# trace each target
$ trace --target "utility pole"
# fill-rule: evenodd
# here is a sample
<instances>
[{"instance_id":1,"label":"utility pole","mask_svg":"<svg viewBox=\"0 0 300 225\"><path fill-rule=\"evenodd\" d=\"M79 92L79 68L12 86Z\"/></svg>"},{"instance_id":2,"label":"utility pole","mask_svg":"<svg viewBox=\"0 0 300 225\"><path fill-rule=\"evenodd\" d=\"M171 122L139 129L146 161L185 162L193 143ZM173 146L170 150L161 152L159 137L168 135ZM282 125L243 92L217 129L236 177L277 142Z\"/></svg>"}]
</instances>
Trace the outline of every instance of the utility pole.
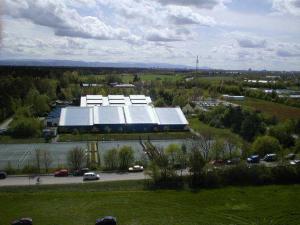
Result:
<instances>
[{"instance_id":1,"label":"utility pole","mask_svg":"<svg viewBox=\"0 0 300 225\"><path fill-rule=\"evenodd\" d=\"M196 64L196 74L198 71L199 61L199 57L197 55Z\"/></svg>"}]
</instances>

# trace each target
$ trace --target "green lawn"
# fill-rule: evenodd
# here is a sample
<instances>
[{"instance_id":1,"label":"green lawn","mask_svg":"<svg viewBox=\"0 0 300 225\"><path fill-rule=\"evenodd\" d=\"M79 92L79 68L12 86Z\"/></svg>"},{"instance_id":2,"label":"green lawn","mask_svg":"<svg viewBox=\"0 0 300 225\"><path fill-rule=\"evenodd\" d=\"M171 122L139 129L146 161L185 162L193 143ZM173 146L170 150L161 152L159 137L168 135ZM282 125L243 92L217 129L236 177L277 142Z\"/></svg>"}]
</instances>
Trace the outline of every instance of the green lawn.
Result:
<instances>
[{"instance_id":1,"label":"green lawn","mask_svg":"<svg viewBox=\"0 0 300 225\"><path fill-rule=\"evenodd\" d=\"M188 118L189 124L189 126L197 132L202 133L211 133L217 137L222 138L229 138L241 141L242 142L243 142L242 138L239 135L235 134L228 129L224 129L212 127L198 120L200 119L197 118L190 118L189 120Z\"/></svg>"},{"instance_id":2,"label":"green lawn","mask_svg":"<svg viewBox=\"0 0 300 225\"><path fill-rule=\"evenodd\" d=\"M268 101L251 98L246 98L245 101L232 101L235 103L244 106L249 107L253 109L260 110L260 111L269 115L275 116L281 121L283 121L287 119L292 119L292 118L296 119L300 118L300 108L288 106L283 104L276 103Z\"/></svg>"},{"instance_id":3,"label":"green lawn","mask_svg":"<svg viewBox=\"0 0 300 225\"><path fill-rule=\"evenodd\" d=\"M41 225L85 225L94 224L96 218L108 215L116 216L118 220L118 225L228 225L268 225L272 224L285 225L295 225L300 223L300 185L249 187L229 187L220 189L202 190L197 192L164 190L158 191L145 190L134 185L138 181L132 181L135 188L122 190L114 189L110 191L101 188L105 183L78 185L67 185L68 190L62 186L52 186L45 188L0 188L0 220L3 225L7 224L15 218L28 216L33 218L34 224ZM116 182L114 186L122 186L122 182Z\"/></svg>"},{"instance_id":4,"label":"green lawn","mask_svg":"<svg viewBox=\"0 0 300 225\"><path fill-rule=\"evenodd\" d=\"M21 144L38 143L45 143L45 139L43 138L26 138L24 139L14 138L10 136L4 135L0 135L0 144Z\"/></svg>"}]
</instances>

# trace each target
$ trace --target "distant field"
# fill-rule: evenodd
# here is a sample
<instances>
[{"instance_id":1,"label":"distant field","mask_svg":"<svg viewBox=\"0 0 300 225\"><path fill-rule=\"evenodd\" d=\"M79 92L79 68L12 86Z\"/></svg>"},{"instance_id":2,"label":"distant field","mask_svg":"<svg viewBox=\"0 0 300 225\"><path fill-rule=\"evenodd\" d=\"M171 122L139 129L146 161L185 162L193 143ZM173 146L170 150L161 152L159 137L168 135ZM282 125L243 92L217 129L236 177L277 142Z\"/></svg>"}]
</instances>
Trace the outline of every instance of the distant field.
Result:
<instances>
[{"instance_id":1,"label":"distant field","mask_svg":"<svg viewBox=\"0 0 300 225\"><path fill-rule=\"evenodd\" d=\"M243 142L242 138L232 132L228 129L215 128L208 125L198 120L200 119L196 118L192 118L190 119L189 120L189 124L191 128L200 133L211 133L217 137L224 138L234 138L235 140L239 140L242 142Z\"/></svg>"},{"instance_id":2,"label":"distant field","mask_svg":"<svg viewBox=\"0 0 300 225\"><path fill-rule=\"evenodd\" d=\"M238 104L258 110L269 115L275 116L281 121L294 118L295 119L300 118L300 108L293 107L281 104L275 103L268 101L250 98L246 98L245 101L232 101L237 104Z\"/></svg>"},{"instance_id":3,"label":"distant field","mask_svg":"<svg viewBox=\"0 0 300 225\"><path fill-rule=\"evenodd\" d=\"M0 216L1 224L8 224L15 218L28 216L33 218L35 225L91 225L95 223L95 219L107 215L112 215L118 218L118 225L243 225L298 225L300 220L300 185L278 186L246 187L231 187L219 189L201 190L197 192L185 191L150 191L146 190L136 181L128 182L123 182L90 184L26 188L0 188Z\"/></svg>"}]
</instances>

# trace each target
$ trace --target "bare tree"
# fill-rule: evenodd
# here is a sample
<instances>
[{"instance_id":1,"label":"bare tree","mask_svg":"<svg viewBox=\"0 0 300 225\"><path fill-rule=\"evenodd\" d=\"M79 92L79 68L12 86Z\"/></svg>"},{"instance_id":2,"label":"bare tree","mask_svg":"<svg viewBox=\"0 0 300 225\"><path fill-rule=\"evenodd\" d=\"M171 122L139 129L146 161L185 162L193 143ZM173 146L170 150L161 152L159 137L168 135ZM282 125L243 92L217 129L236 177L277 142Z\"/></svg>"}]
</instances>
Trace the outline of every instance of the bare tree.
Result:
<instances>
[{"instance_id":1,"label":"bare tree","mask_svg":"<svg viewBox=\"0 0 300 225\"><path fill-rule=\"evenodd\" d=\"M72 149L68 152L67 159L68 163L72 169L77 170L82 168L86 159L85 150L79 147L76 147Z\"/></svg>"},{"instance_id":2,"label":"bare tree","mask_svg":"<svg viewBox=\"0 0 300 225\"><path fill-rule=\"evenodd\" d=\"M48 173L49 168L53 161L52 157L49 151L47 150L43 150L42 154L42 158L44 166L46 173Z\"/></svg>"},{"instance_id":3,"label":"bare tree","mask_svg":"<svg viewBox=\"0 0 300 225\"><path fill-rule=\"evenodd\" d=\"M199 134L193 143L193 147L198 148L200 148L202 150L204 159L207 161L209 159L209 155L213 147L214 140L213 139L213 135L209 132L208 132L204 134Z\"/></svg>"},{"instance_id":4,"label":"bare tree","mask_svg":"<svg viewBox=\"0 0 300 225\"><path fill-rule=\"evenodd\" d=\"M42 150L40 149L35 149L35 158L36 168L37 168L39 173L41 172L41 168L42 156Z\"/></svg>"}]
</instances>

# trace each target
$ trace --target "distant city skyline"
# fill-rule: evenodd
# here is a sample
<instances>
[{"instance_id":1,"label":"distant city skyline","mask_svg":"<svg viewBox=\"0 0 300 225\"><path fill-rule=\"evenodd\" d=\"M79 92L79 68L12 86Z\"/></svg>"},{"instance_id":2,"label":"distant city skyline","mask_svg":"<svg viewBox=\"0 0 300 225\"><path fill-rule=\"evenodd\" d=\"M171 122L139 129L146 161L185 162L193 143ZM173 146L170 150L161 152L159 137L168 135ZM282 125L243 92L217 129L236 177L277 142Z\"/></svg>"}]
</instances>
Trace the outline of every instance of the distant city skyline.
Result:
<instances>
[{"instance_id":1,"label":"distant city skyline","mask_svg":"<svg viewBox=\"0 0 300 225\"><path fill-rule=\"evenodd\" d=\"M235 70L252 68L254 70L300 70L300 0L8 0L1 4L2 18L2 40L0 51L0 60L11 59L33 59L38 60L47 59L118 63L119 62L159 63L175 64L195 67L196 59L199 55L199 68L204 67Z\"/></svg>"}]
</instances>

